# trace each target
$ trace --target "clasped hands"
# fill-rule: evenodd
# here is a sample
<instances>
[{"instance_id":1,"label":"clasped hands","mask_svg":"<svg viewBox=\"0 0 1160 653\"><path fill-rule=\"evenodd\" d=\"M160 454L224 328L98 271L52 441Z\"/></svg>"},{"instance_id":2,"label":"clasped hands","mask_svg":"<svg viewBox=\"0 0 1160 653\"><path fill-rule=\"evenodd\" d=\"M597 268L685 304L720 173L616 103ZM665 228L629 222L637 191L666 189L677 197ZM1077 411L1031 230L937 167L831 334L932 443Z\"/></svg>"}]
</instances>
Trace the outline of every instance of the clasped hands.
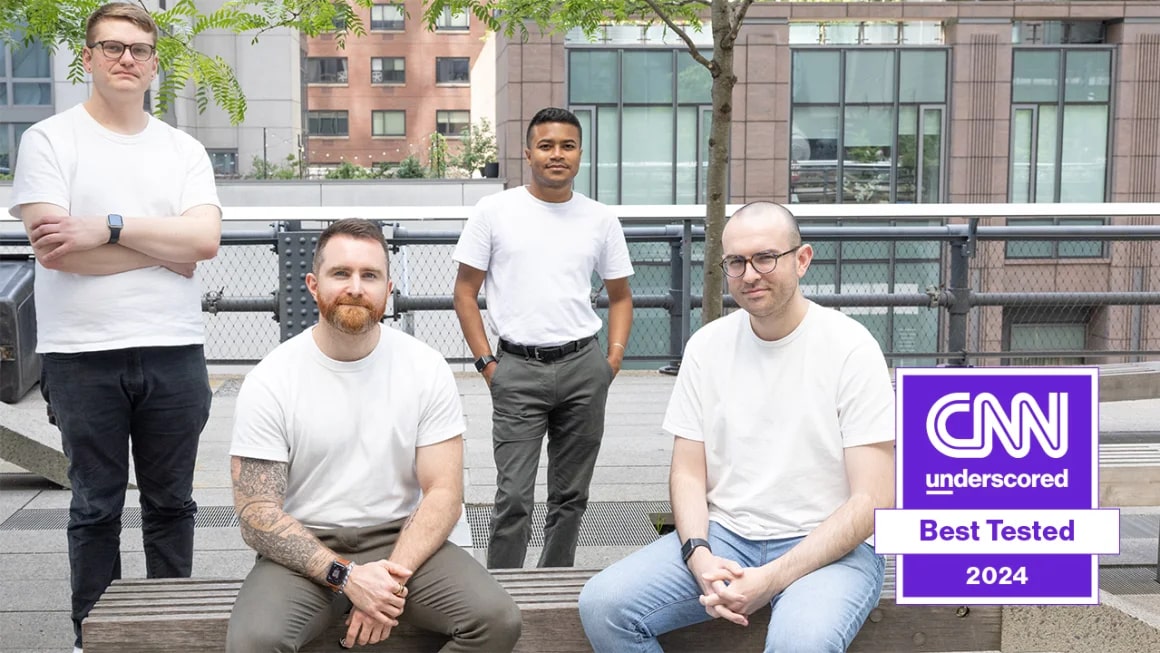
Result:
<instances>
[{"instance_id":1,"label":"clasped hands","mask_svg":"<svg viewBox=\"0 0 1160 653\"><path fill-rule=\"evenodd\" d=\"M770 603L774 595L784 589L775 583L771 572L767 567L743 568L735 561L715 556L706 551L692 561L691 570L702 592L699 600L711 618L722 618L744 627L749 625L748 616Z\"/></svg>"},{"instance_id":2,"label":"clasped hands","mask_svg":"<svg viewBox=\"0 0 1160 653\"><path fill-rule=\"evenodd\" d=\"M94 249L108 243L110 233L106 217L95 216L46 215L35 218L28 228L29 239L37 259L44 267L51 269L64 257L69 254ZM195 262L174 262L157 259L156 264L184 277L192 279L196 266Z\"/></svg>"},{"instance_id":3,"label":"clasped hands","mask_svg":"<svg viewBox=\"0 0 1160 653\"><path fill-rule=\"evenodd\" d=\"M354 606L346 621L348 629L341 643L345 648L378 643L388 638L393 627L398 626L398 618L403 612L408 594L406 583L413 571L389 560L379 560L371 563L355 565L351 571L344 591Z\"/></svg>"}]
</instances>

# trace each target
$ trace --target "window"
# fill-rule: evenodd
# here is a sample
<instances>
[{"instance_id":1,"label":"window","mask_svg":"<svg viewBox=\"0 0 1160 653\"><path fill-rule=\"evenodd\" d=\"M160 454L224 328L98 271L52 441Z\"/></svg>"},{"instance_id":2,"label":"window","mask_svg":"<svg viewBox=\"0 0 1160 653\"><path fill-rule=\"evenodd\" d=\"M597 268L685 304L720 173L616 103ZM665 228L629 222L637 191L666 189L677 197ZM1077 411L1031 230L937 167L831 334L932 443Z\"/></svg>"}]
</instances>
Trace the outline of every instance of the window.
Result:
<instances>
[{"instance_id":1,"label":"window","mask_svg":"<svg viewBox=\"0 0 1160 653\"><path fill-rule=\"evenodd\" d=\"M1012 42L1016 44L1047 44L1051 45L1068 44L1100 44L1105 43L1105 23L1101 21L1019 21L1014 23Z\"/></svg>"},{"instance_id":2,"label":"window","mask_svg":"<svg viewBox=\"0 0 1160 653\"><path fill-rule=\"evenodd\" d=\"M470 79L470 60L466 57L438 57L436 60L436 83L441 84L460 84L469 83Z\"/></svg>"},{"instance_id":3,"label":"window","mask_svg":"<svg viewBox=\"0 0 1160 653\"><path fill-rule=\"evenodd\" d=\"M238 153L236 149L208 149L207 151L216 177L236 177L238 174Z\"/></svg>"},{"instance_id":4,"label":"window","mask_svg":"<svg viewBox=\"0 0 1160 653\"><path fill-rule=\"evenodd\" d=\"M792 86L790 201L794 203L934 203L942 200L947 86L947 50L937 49L798 49L792 53Z\"/></svg>"},{"instance_id":5,"label":"window","mask_svg":"<svg viewBox=\"0 0 1160 653\"><path fill-rule=\"evenodd\" d=\"M1001 365L1020 365L1035 366L1058 365L1085 365L1082 353L1087 349L1087 327L1094 314L1090 307L1076 306L1057 306L1053 307L1008 307L1003 310L1003 337L1007 350L1011 353L1039 354L1002 359Z\"/></svg>"},{"instance_id":6,"label":"window","mask_svg":"<svg viewBox=\"0 0 1160 653\"><path fill-rule=\"evenodd\" d=\"M371 59L371 84L405 84L406 80L405 69L405 58L401 57L377 57Z\"/></svg>"},{"instance_id":7,"label":"window","mask_svg":"<svg viewBox=\"0 0 1160 653\"><path fill-rule=\"evenodd\" d=\"M371 22L370 29L373 31L401 31L405 29L405 16L404 9L401 5L393 4L376 4L371 7Z\"/></svg>"},{"instance_id":8,"label":"window","mask_svg":"<svg viewBox=\"0 0 1160 653\"><path fill-rule=\"evenodd\" d=\"M458 137L462 132L470 123L470 112L463 110L438 110L436 113L436 131L441 134L448 137Z\"/></svg>"},{"instance_id":9,"label":"window","mask_svg":"<svg viewBox=\"0 0 1160 653\"><path fill-rule=\"evenodd\" d=\"M342 57L308 57L306 63L307 83L337 84L344 84L348 82L347 59Z\"/></svg>"},{"instance_id":10,"label":"window","mask_svg":"<svg viewBox=\"0 0 1160 653\"><path fill-rule=\"evenodd\" d=\"M1014 203L1105 202L1106 197L1111 85L1111 51L1107 49L1037 49L1015 50L1013 57L1012 104L1009 200ZM1080 243L1023 242L1007 243L1007 256L1013 258L1102 257L1104 248L1101 242Z\"/></svg>"},{"instance_id":11,"label":"window","mask_svg":"<svg viewBox=\"0 0 1160 653\"><path fill-rule=\"evenodd\" d=\"M464 10L460 13L452 16L451 7L444 7L442 12L436 22L436 29L441 31L445 30L454 31L465 31L470 29L470 20L468 12Z\"/></svg>"},{"instance_id":12,"label":"window","mask_svg":"<svg viewBox=\"0 0 1160 653\"><path fill-rule=\"evenodd\" d=\"M690 204L704 201L708 154L708 136L711 123L710 75L704 67L692 60L684 49L612 49L580 48L568 50L568 104L581 123L583 146L580 168L573 185L580 192L609 204ZM638 33L642 34L638 26L626 26Z\"/></svg>"},{"instance_id":13,"label":"window","mask_svg":"<svg viewBox=\"0 0 1160 653\"><path fill-rule=\"evenodd\" d=\"M385 136L394 137L404 137L406 133L405 111L401 110L377 110L372 112L372 136L381 137Z\"/></svg>"},{"instance_id":14,"label":"window","mask_svg":"<svg viewBox=\"0 0 1160 653\"><path fill-rule=\"evenodd\" d=\"M349 131L347 111L308 111L308 134L314 136L347 137Z\"/></svg>"},{"instance_id":15,"label":"window","mask_svg":"<svg viewBox=\"0 0 1160 653\"><path fill-rule=\"evenodd\" d=\"M52 107L52 79L50 53L39 41L33 41L30 45L22 47L10 46L0 42L0 106ZM14 34L15 40L19 41L22 35Z\"/></svg>"}]
</instances>

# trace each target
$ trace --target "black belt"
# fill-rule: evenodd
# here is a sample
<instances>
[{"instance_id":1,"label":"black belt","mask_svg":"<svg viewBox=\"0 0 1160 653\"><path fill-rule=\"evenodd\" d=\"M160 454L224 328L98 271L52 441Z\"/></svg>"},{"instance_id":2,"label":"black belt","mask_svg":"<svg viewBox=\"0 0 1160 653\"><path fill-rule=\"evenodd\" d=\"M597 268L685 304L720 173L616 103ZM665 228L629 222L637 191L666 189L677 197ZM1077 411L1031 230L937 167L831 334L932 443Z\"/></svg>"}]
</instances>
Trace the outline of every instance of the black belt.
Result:
<instances>
[{"instance_id":1,"label":"black belt","mask_svg":"<svg viewBox=\"0 0 1160 653\"><path fill-rule=\"evenodd\" d=\"M577 351L594 341L594 335L581 339L555 346L540 347L515 344L500 339L499 344L500 349L508 353L522 356L529 359L533 359L543 362L551 362Z\"/></svg>"}]
</instances>

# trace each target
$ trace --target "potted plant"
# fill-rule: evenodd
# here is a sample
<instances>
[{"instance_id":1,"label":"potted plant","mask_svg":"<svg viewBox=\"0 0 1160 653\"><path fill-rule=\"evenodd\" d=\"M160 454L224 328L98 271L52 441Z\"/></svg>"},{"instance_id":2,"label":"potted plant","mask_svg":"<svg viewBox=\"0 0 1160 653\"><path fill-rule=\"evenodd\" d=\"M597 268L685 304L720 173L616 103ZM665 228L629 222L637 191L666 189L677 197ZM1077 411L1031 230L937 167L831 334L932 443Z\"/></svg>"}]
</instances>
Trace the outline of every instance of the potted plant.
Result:
<instances>
[{"instance_id":1,"label":"potted plant","mask_svg":"<svg viewBox=\"0 0 1160 653\"><path fill-rule=\"evenodd\" d=\"M468 171L479 170L482 176L493 178L498 177L497 145L494 132L488 119L482 118L479 122L464 129L460 136L460 151L455 164Z\"/></svg>"}]
</instances>

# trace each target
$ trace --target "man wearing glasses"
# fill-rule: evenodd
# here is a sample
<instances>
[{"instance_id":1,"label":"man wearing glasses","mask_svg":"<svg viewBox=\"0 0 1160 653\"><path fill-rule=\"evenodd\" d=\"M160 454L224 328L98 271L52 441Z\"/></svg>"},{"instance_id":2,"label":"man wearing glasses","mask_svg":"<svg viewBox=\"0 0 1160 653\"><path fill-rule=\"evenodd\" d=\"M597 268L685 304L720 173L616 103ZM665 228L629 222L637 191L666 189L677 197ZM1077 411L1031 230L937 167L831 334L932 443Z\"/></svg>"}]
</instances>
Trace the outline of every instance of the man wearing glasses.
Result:
<instances>
[{"instance_id":1,"label":"man wearing glasses","mask_svg":"<svg viewBox=\"0 0 1160 653\"><path fill-rule=\"evenodd\" d=\"M879 345L861 323L805 299L798 286L814 255L810 244L803 244L794 216L777 204L761 201L741 208L724 229L722 266L731 292L741 309L700 329L689 340L662 428L675 436L669 490L677 529L590 579L579 599L585 631L596 652L660 651L657 635L717 617L748 627L750 614L772 604L765 651L845 652L880 595L885 564L866 541L872 534L874 509L893 505L893 394L888 370Z\"/></svg>"},{"instance_id":2,"label":"man wearing glasses","mask_svg":"<svg viewBox=\"0 0 1160 653\"><path fill-rule=\"evenodd\" d=\"M37 261L35 288L38 318L38 352L43 354L42 390L60 427L73 493L68 530L75 646L81 647L81 623L108 584L121 576L119 544L131 449L140 495L146 574L152 578L191 576L195 509L192 481L200 432L208 418L211 396L203 352L204 334L195 264L216 256L220 238L220 208L211 165L204 147L191 137L154 118L143 109L145 96L159 68L155 54L157 26L145 9L126 3L107 3L87 19L82 62L93 83L89 100L32 126L23 134L16 166L10 213L24 221Z\"/></svg>"}]
</instances>

